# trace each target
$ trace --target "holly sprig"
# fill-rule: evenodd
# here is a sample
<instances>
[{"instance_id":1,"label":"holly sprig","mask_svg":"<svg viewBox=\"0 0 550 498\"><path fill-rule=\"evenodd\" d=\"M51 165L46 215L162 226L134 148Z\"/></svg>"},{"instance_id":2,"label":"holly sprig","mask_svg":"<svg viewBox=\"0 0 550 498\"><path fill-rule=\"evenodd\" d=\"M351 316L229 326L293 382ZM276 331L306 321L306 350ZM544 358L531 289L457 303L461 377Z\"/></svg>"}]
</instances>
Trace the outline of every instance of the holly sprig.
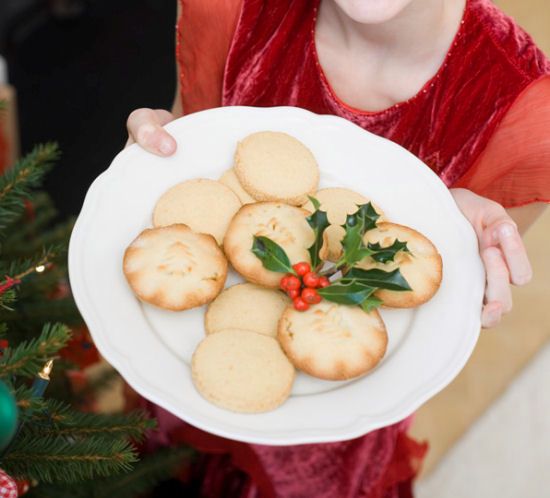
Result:
<instances>
[{"instance_id":1,"label":"holly sprig","mask_svg":"<svg viewBox=\"0 0 550 498\"><path fill-rule=\"evenodd\" d=\"M271 271L283 273L294 273L290 260L284 249L268 237L255 235L253 238L252 252L261 260L264 267Z\"/></svg>"},{"instance_id":2,"label":"holly sprig","mask_svg":"<svg viewBox=\"0 0 550 498\"><path fill-rule=\"evenodd\" d=\"M322 262L319 254L324 242L323 235L325 230L330 225L326 212L320 209L320 203L316 198L309 196L310 201L314 207L314 211L306 220L314 232L314 242L308 249L310 256L311 264L312 268L317 268L320 264Z\"/></svg>"},{"instance_id":3,"label":"holly sprig","mask_svg":"<svg viewBox=\"0 0 550 498\"><path fill-rule=\"evenodd\" d=\"M358 305L367 313L381 305L382 301L374 295L379 288L396 291L408 291L413 290L398 268L388 272L379 268L365 269L354 266L367 257L378 263L386 263L394 261L397 254L402 251L409 252L407 242L396 239L390 246L382 247L380 243L364 243L364 237L366 232L377 227L379 216L371 202L359 206L356 212L347 216L344 228L345 234L341 242L342 248L342 255L331 271L330 284L317 290L318 294L328 301L346 305ZM297 275L284 249L266 236L254 236L252 250L267 270L288 274ZM318 254L324 242L323 235L329 224L326 212L320 209L320 202L313 197L309 197L315 211L306 219L314 233L314 243L308 248L312 269L318 270L323 262Z\"/></svg>"}]
</instances>

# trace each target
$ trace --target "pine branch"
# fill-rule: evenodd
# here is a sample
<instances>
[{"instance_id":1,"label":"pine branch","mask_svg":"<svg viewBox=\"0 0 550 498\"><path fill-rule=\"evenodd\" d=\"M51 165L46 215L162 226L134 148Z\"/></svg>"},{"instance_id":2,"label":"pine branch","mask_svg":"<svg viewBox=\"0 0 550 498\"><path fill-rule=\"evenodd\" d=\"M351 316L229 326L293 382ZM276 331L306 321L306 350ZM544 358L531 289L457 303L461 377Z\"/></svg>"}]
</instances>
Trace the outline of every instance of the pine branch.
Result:
<instances>
[{"instance_id":1,"label":"pine branch","mask_svg":"<svg viewBox=\"0 0 550 498\"><path fill-rule=\"evenodd\" d=\"M19 282L35 273L37 268L41 266L45 267L51 263L59 253L63 251L63 248L55 247L44 248L41 254L38 256L8 263L1 261L0 262L0 284L6 284L9 278ZM14 293L3 292L0 296L0 307L9 307L15 299ZM4 278L1 277L4 274Z\"/></svg>"},{"instance_id":2,"label":"pine branch","mask_svg":"<svg viewBox=\"0 0 550 498\"><path fill-rule=\"evenodd\" d=\"M8 348L0 360L0 378L12 375L27 377L34 377L47 360L58 353L57 352L67 344L71 337L71 333L68 327L62 324L57 323L55 324L45 324L39 337L19 344L15 349Z\"/></svg>"},{"instance_id":3,"label":"pine branch","mask_svg":"<svg viewBox=\"0 0 550 498\"><path fill-rule=\"evenodd\" d=\"M30 253L31 251L26 247L20 247L19 244L33 242L42 235L42 232L51 226L55 217L57 216L57 211L48 196L43 192L35 192L32 206L33 214L29 216L27 209L23 212L8 225L3 246L3 257L20 257L21 252Z\"/></svg>"},{"instance_id":4,"label":"pine branch","mask_svg":"<svg viewBox=\"0 0 550 498\"><path fill-rule=\"evenodd\" d=\"M147 417L144 412L138 411L126 414L109 414L109 415L79 412L62 402L49 398L45 402L46 411L35 413L33 419L38 422L50 421L51 427L39 429L39 436L64 436L74 438L81 438L94 437L110 439L123 437L139 441L143 439L146 431L156 427L156 421ZM32 423L29 428L32 432Z\"/></svg>"},{"instance_id":5,"label":"pine branch","mask_svg":"<svg viewBox=\"0 0 550 498\"><path fill-rule=\"evenodd\" d=\"M30 388L25 385L21 385L15 389L14 395L16 399L17 406L19 410L19 420L21 424L23 424L32 418L33 413L45 410L46 406L45 401L43 398L35 396Z\"/></svg>"},{"instance_id":6,"label":"pine branch","mask_svg":"<svg viewBox=\"0 0 550 498\"><path fill-rule=\"evenodd\" d=\"M90 436L85 439L71 440L61 437L38 437L34 434L27 434L16 439L8 454L3 457L1 466L7 473L16 478L22 477L48 483L59 482L68 483L127 472L132 468L131 464L137 461L135 448L128 442L120 439L108 440L100 437Z\"/></svg>"},{"instance_id":7,"label":"pine branch","mask_svg":"<svg viewBox=\"0 0 550 498\"><path fill-rule=\"evenodd\" d=\"M24 210L24 200L30 196L31 190L40 184L44 175L54 161L59 157L59 153L57 145L52 143L36 146L33 151L19 161L0 178L0 232Z\"/></svg>"},{"instance_id":8,"label":"pine branch","mask_svg":"<svg viewBox=\"0 0 550 498\"><path fill-rule=\"evenodd\" d=\"M11 241L4 243L4 253L5 257L13 257L29 256L38 252L44 247L57 247L55 257L51 260L57 263L61 262L66 253L71 233L75 222L75 218L69 218L69 219L46 230L47 227L37 228L39 221L38 219L31 224L38 224L32 228L41 233L27 241Z\"/></svg>"},{"instance_id":9,"label":"pine branch","mask_svg":"<svg viewBox=\"0 0 550 498\"><path fill-rule=\"evenodd\" d=\"M12 331L17 334L17 329L29 330L29 328L35 330L37 324L41 324L48 320L63 322L68 325L76 325L81 323L82 319L76 307L72 295L66 298L47 301L45 297L41 299L30 302L19 300L14 308L9 311L4 311L0 309L0 321L16 325L16 330Z\"/></svg>"},{"instance_id":10,"label":"pine branch","mask_svg":"<svg viewBox=\"0 0 550 498\"><path fill-rule=\"evenodd\" d=\"M13 310L12 305L16 302L17 298L17 294L15 289L10 289L1 294L0 295L0 310L11 311Z\"/></svg>"},{"instance_id":11,"label":"pine branch","mask_svg":"<svg viewBox=\"0 0 550 498\"><path fill-rule=\"evenodd\" d=\"M104 479L83 482L76 485L66 485L62 486L50 485L41 485L30 493L31 498L105 498L109 497L124 498L134 498L148 492L157 484L174 476L179 466L186 462L190 463L194 456L194 451L187 447L177 447L173 448L165 448L145 457L134 467L133 471L127 474Z\"/></svg>"},{"instance_id":12,"label":"pine branch","mask_svg":"<svg viewBox=\"0 0 550 498\"><path fill-rule=\"evenodd\" d=\"M34 254L29 257L9 262L0 261L0 275L3 274L11 276L13 278L21 280L33 273L37 266L46 265L54 260L61 254L67 250L61 246L44 247L38 255Z\"/></svg>"},{"instance_id":13,"label":"pine branch","mask_svg":"<svg viewBox=\"0 0 550 498\"><path fill-rule=\"evenodd\" d=\"M156 484L173 476L179 465L186 461L190 460L194 455L193 449L186 447L176 448L160 450L153 454L147 456L137 464L132 472L125 475L114 478L110 478L99 482L95 490L94 497L105 497L132 498L153 488Z\"/></svg>"}]
</instances>

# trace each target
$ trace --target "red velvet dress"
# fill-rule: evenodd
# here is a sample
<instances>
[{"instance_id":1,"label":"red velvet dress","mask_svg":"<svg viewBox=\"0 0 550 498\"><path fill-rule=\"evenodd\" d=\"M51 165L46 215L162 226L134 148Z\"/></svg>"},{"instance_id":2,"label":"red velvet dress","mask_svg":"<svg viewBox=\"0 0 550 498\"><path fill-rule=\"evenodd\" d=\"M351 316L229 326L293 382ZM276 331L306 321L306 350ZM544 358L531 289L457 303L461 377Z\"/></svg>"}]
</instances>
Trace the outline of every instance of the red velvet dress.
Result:
<instances>
[{"instance_id":1,"label":"red velvet dress","mask_svg":"<svg viewBox=\"0 0 550 498\"><path fill-rule=\"evenodd\" d=\"M286 105L301 107L317 113L341 116L372 132L399 143L427 163L448 186L465 186L508 207L538 201L550 201L550 79L550 63L526 34L487 0L468 0L460 28L440 69L412 98L377 113L352 108L341 101L332 89L320 66L315 47L314 34L318 0L182 0L177 40L182 104L186 113L221 105L277 106ZM336 443L280 447L242 444L216 437L193 428L158 409L162 442L187 441L204 451L232 456L233 465L245 471L249 477L237 483L228 460L222 457L212 458L207 465L203 485L204 496L219 496L305 498L393 498L411 496L410 483L425 448L405 436L406 422L381 429L354 440Z\"/></svg>"}]
</instances>

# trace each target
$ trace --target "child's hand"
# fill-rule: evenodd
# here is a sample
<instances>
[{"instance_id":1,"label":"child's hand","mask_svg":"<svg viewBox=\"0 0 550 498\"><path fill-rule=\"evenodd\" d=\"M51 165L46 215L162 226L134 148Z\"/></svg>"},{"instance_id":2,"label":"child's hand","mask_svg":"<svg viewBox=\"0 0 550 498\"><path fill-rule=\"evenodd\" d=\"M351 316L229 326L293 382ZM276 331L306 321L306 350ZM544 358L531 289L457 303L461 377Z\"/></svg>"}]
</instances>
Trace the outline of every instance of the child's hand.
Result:
<instances>
[{"instance_id":1,"label":"child's hand","mask_svg":"<svg viewBox=\"0 0 550 498\"><path fill-rule=\"evenodd\" d=\"M516 224L501 205L491 200L481 197L466 189L451 189L451 193L462 212L474 227L478 238L480 253L485 266L486 276L485 302L482 313L482 326L486 328L493 327L500 322L502 315L510 311L512 307L512 298L510 284L521 285L528 283L532 277L532 269L524 246Z\"/></svg>"},{"instance_id":2,"label":"child's hand","mask_svg":"<svg viewBox=\"0 0 550 498\"><path fill-rule=\"evenodd\" d=\"M148 151L154 154L162 156L167 156L171 155L175 152L177 145L173 137L161 127L175 119L172 113L166 110L154 110L146 108L140 108L132 112L129 116L127 122L127 127L129 136L126 146L135 142Z\"/></svg>"}]
</instances>

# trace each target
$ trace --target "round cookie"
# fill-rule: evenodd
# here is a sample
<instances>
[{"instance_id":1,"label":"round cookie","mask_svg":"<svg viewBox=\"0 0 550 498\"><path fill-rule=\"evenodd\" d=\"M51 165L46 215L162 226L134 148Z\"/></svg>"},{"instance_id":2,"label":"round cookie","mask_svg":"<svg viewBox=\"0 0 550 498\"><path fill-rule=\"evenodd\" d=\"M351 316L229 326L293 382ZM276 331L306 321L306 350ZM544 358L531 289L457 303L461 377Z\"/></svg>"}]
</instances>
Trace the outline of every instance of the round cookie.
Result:
<instances>
[{"instance_id":1,"label":"round cookie","mask_svg":"<svg viewBox=\"0 0 550 498\"><path fill-rule=\"evenodd\" d=\"M223 253L211 235L194 233L189 227L182 224L176 224L171 226L143 230L126 250L123 261L123 271L130 286L139 299L159 307L176 311L200 306L211 301L223 289L227 274L228 263Z\"/></svg>"},{"instance_id":2,"label":"round cookie","mask_svg":"<svg viewBox=\"0 0 550 498\"><path fill-rule=\"evenodd\" d=\"M358 205L366 204L369 200L361 194L346 188L332 187L321 189L313 195L321 204L320 209L326 212L328 220L331 224L344 225L348 214L356 213ZM314 211L313 204L309 200L302 206L310 212ZM378 214L383 215L382 211L378 206L373 205Z\"/></svg>"},{"instance_id":3,"label":"round cookie","mask_svg":"<svg viewBox=\"0 0 550 498\"><path fill-rule=\"evenodd\" d=\"M376 310L367 313L358 307L342 305L323 301L303 313L289 306L283 314L279 323L278 338L283 349L294 366L310 375L327 380L345 380L360 376L374 368L385 354L388 339L384 323Z\"/></svg>"},{"instance_id":4,"label":"round cookie","mask_svg":"<svg viewBox=\"0 0 550 498\"><path fill-rule=\"evenodd\" d=\"M241 283L225 289L215 300L210 303L205 315L205 329L208 334L234 328L256 332L273 337L277 335L278 322L283 312L292 302L286 295L279 291L269 289L250 283Z\"/></svg>"},{"instance_id":5,"label":"round cookie","mask_svg":"<svg viewBox=\"0 0 550 498\"><path fill-rule=\"evenodd\" d=\"M313 154L299 141L290 135L280 132L264 131L251 134L238 143L235 155L235 172L239 181L246 191L258 201L282 201L294 205L301 205L307 201L307 196L316 191L319 179L319 169Z\"/></svg>"},{"instance_id":6,"label":"round cookie","mask_svg":"<svg viewBox=\"0 0 550 498\"><path fill-rule=\"evenodd\" d=\"M386 222L380 222L376 228L367 232L364 237L365 244L369 242L374 243L379 242L383 248L391 245L396 239L407 242L409 253L402 251L396 254L393 262L378 263L367 258L356 265L364 269L377 268L387 271L392 271L398 267L412 289L411 291L395 291L380 289L374 294L383 301L385 307L406 308L415 307L428 301L438 291L442 278L442 259L433 243L421 233L407 226Z\"/></svg>"},{"instance_id":7,"label":"round cookie","mask_svg":"<svg viewBox=\"0 0 550 498\"><path fill-rule=\"evenodd\" d=\"M217 181L200 178L186 181L176 185L164 193L157 202L153 214L153 223L155 227L171 225L175 223L182 223L187 225L196 232L210 234L221 244L229 223L233 216L241 206L241 202L235 193L227 186Z\"/></svg>"},{"instance_id":8,"label":"round cookie","mask_svg":"<svg viewBox=\"0 0 550 498\"><path fill-rule=\"evenodd\" d=\"M198 346L193 355L191 368L193 381L200 394L209 401L222 408L238 412L251 413L265 412L274 409L285 401L290 393L295 374L294 368L282 351L276 339L254 332L235 329L228 329L206 336Z\"/></svg>"},{"instance_id":9,"label":"round cookie","mask_svg":"<svg viewBox=\"0 0 550 498\"><path fill-rule=\"evenodd\" d=\"M323 233L323 244L319 252L319 257L323 260L335 262L342 256L343 250L341 242L345 235L345 229L340 225L333 224L327 227Z\"/></svg>"},{"instance_id":10,"label":"round cookie","mask_svg":"<svg viewBox=\"0 0 550 498\"><path fill-rule=\"evenodd\" d=\"M249 194L244 189L240 183L237 177L233 168L229 168L231 169L226 170L223 174L219 179L219 181L231 189L237 196L242 204L253 203L257 201Z\"/></svg>"},{"instance_id":11,"label":"round cookie","mask_svg":"<svg viewBox=\"0 0 550 498\"><path fill-rule=\"evenodd\" d=\"M278 202L260 202L243 206L234 217L230 224L223 242L225 253L233 266L248 281L268 287L277 288L283 274L268 270L264 268L260 259L252 252L253 236L265 236L271 239L284 249L292 264L303 261L311 261L307 248L314 243L314 234L306 219L306 213L303 209Z\"/></svg>"}]
</instances>

